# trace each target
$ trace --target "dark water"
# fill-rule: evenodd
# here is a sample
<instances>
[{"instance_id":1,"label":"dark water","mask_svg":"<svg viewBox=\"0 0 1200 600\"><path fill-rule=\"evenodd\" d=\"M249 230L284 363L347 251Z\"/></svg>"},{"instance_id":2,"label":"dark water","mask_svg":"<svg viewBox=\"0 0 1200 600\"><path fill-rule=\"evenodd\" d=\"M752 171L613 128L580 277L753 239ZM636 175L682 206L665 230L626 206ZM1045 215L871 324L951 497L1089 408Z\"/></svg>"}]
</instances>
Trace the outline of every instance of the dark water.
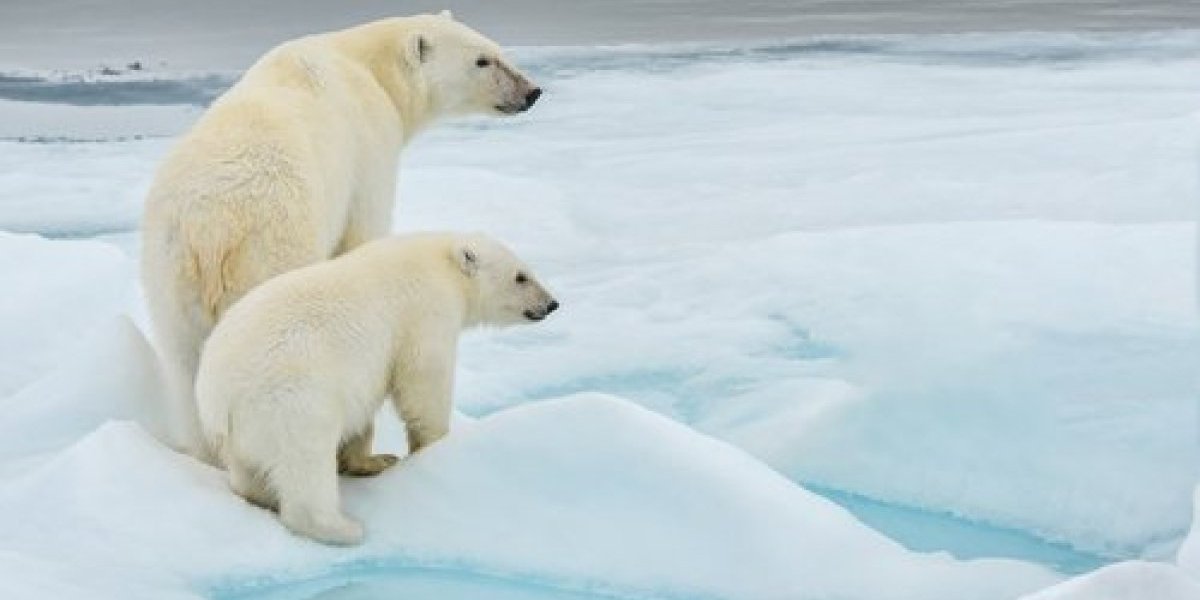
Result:
<instances>
[{"instance_id":1,"label":"dark water","mask_svg":"<svg viewBox=\"0 0 1200 600\"><path fill-rule=\"evenodd\" d=\"M80 69L99 64L122 65L138 60L149 67L180 69L240 69L277 42L303 34L338 28L381 17L451 8L455 15L507 45L581 45L699 41L742 41L843 33L941 33L983 31L1113 31L1200 28L1200 0L803 0L610 0L606 1L516 0L299 0L293 1L193 0L47 0L39 2L1 1L0 6L0 69L19 67Z\"/></svg>"},{"instance_id":2,"label":"dark water","mask_svg":"<svg viewBox=\"0 0 1200 600\"><path fill-rule=\"evenodd\" d=\"M524 69L540 80L572 77L578 73L613 72L670 72L702 63L712 65L822 58L861 59L895 63L987 67L1041 64L1068 67L1090 62L1120 60L1160 61L1192 58L1200 54L1200 30L1178 32L1031 33L1002 36L984 34L898 35L834 34L804 38L737 43L719 42L681 43L615 48L516 48L513 53ZM141 66L135 69L125 66L69 70L0 70L0 100L85 106L190 106L203 108L237 80L239 70L179 71Z\"/></svg>"}]
</instances>

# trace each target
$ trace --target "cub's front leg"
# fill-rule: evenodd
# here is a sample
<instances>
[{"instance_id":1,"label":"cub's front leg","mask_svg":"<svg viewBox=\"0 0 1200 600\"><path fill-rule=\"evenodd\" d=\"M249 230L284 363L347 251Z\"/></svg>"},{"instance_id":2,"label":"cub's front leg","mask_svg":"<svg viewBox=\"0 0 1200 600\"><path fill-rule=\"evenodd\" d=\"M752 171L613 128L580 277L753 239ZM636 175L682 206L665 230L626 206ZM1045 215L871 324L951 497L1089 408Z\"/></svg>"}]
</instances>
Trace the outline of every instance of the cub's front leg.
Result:
<instances>
[{"instance_id":1,"label":"cub's front leg","mask_svg":"<svg viewBox=\"0 0 1200 600\"><path fill-rule=\"evenodd\" d=\"M448 434L452 408L452 395L454 368L453 354L448 360L440 362L423 361L424 364L401 366L393 379L392 398L398 413L405 423L410 454L414 453L435 442Z\"/></svg>"}]
</instances>

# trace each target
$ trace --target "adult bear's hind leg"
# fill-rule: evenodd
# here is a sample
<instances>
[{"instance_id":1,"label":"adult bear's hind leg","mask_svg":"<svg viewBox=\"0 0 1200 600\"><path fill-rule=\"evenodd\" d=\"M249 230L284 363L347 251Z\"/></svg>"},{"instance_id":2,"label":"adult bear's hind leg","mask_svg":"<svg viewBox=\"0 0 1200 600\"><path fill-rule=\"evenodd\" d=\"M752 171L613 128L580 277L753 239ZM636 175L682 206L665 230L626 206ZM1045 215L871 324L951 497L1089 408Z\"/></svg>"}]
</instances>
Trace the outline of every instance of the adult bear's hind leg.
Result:
<instances>
[{"instance_id":1,"label":"adult bear's hind leg","mask_svg":"<svg viewBox=\"0 0 1200 600\"><path fill-rule=\"evenodd\" d=\"M194 391L194 383L202 346L212 328L212 320L203 309L200 297L190 273L184 271L171 256L157 256L145 258L143 279L157 352L167 389L160 405L160 413L153 420L160 422L166 436L166 443L201 460L216 465L216 460L202 438ZM147 254L166 254L151 251L147 249Z\"/></svg>"}]
</instances>

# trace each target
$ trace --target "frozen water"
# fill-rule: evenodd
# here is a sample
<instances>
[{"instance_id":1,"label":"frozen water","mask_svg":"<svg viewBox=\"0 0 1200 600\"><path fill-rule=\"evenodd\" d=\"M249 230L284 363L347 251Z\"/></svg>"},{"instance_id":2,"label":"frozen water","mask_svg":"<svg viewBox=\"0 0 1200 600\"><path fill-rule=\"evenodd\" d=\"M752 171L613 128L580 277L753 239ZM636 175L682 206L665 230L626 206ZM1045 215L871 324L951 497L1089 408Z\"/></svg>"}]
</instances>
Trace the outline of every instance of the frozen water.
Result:
<instances>
[{"instance_id":1,"label":"frozen water","mask_svg":"<svg viewBox=\"0 0 1200 600\"><path fill-rule=\"evenodd\" d=\"M48 237L91 237L107 233L129 231L136 227L141 218L141 204L155 168L155 162L167 146L166 140L139 140L119 143L26 143L0 142L4 149L0 154L0 188L4 191L0 227L8 231L35 232ZM37 104L26 105L23 111L38 114L49 113L59 132L70 136L89 135L93 128L106 133L112 128L122 129L124 121L108 122L86 108L78 121L88 123L86 130L76 127L58 111L63 106L53 105L48 112ZM12 125L29 122L16 114ZM130 118L140 120L144 111L138 109ZM22 106L22 103L0 103L0 110L9 105ZM114 254L109 247L99 246L99 251ZM44 127L32 131L45 132ZM67 269L59 263L56 268Z\"/></svg>"},{"instance_id":2,"label":"frozen water","mask_svg":"<svg viewBox=\"0 0 1200 600\"><path fill-rule=\"evenodd\" d=\"M390 566L375 566L368 569L353 570L317 580L284 584L276 586L243 588L233 592L216 594L217 600L376 600L382 598L435 598L439 600L477 600L482 597L491 600L619 600L623 597L608 593L588 592L551 586L527 580L504 579L472 572L447 569L421 569Z\"/></svg>"},{"instance_id":3,"label":"frozen water","mask_svg":"<svg viewBox=\"0 0 1200 600\"><path fill-rule=\"evenodd\" d=\"M894 227L790 234L688 257L685 268L671 263L621 267L619 277L576 283L567 277L560 295L571 310L539 331L504 333L469 347L464 357L465 400L554 396L574 388L620 392L741 444L801 480L1031 531L1095 551L1131 554L1164 538L1181 535L1188 522L1196 461L1194 368L1197 345L1191 314L1191 225L1111 226L1072 224L990 223ZM563 360L585 349L590 361Z\"/></svg>"},{"instance_id":4,"label":"frozen water","mask_svg":"<svg viewBox=\"0 0 1200 600\"><path fill-rule=\"evenodd\" d=\"M1194 367L1199 348L1193 300L1195 185L1193 114L1200 87L1188 74L1200 67L1194 37L1103 43L974 37L709 55L699 62L678 54L604 55L602 59L547 58L549 100L534 119L437 131L417 144L406 165L397 220L402 228L478 226L510 240L554 283L568 310L543 328L490 335L465 351L461 406L478 414L515 402L593 388L621 394L745 446L801 481L1023 530L1109 556L1137 556L1186 531L1197 458Z\"/></svg>"},{"instance_id":5,"label":"frozen water","mask_svg":"<svg viewBox=\"0 0 1200 600\"><path fill-rule=\"evenodd\" d=\"M0 276L16 285L2 314L0 400L16 408L0 428L0 557L20 575L0 591L52 590L57 597L169 597L167 593L290 594L341 586L441 586L464 595L480 585L530 595L627 593L796 598L793 576L808 594L879 598L904 590L919 598L1011 598L1053 581L1045 571L1006 561L964 562L910 552L864 527L859 519L919 551L950 550L956 557L1015 556L1074 573L1113 559L1170 559L1189 528L1198 459L1195 368L1200 342L1195 310L1195 111L1200 92L1200 34L840 38L751 47L713 46L522 50L519 54L549 91L535 112L513 120L465 122L430 132L405 155L397 228L482 228L512 243L554 288L565 310L537 328L475 334L464 341L457 402L480 423L464 422L440 453L416 458L378 482L347 482L351 508L373 528L372 544L346 554L310 547L283 534L270 516L241 505L225 491L219 475L165 451L126 418L155 431L153 357L121 312L140 314L133 269L140 199L158 159L196 109L186 106L91 106L0 103L0 137L36 139L44 143L0 142L0 228L45 236L0 234ZM1194 539L1182 545L1179 569L1129 561L1049 593L1163 584L1163 594L1186 590L1198 569ZM785 480L738 451L619 401L586 395L527 406L532 401L598 391L622 397L745 449L781 473L847 505L853 515ZM878 590L822 560L851 562L871 564ZM310 588L245 587L257 577Z\"/></svg>"},{"instance_id":6,"label":"frozen water","mask_svg":"<svg viewBox=\"0 0 1200 600\"><path fill-rule=\"evenodd\" d=\"M99 598L129 598L117 582L130 580L150 591L232 594L262 588L262 576L285 581L323 572L347 573L373 566L447 568L462 581L476 573L527 582L529 588L565 589L563 596L654 594L664 597L793 598L840 596L850 598L1009 598L1055 581L1050 573L1025 563L996 560L960 562L946 556L913 554L863 525L834 504L796 486L741 451L622 400L592 394L510 408L476 422L458 423L454 435L378 478L343 482L347 510L370 524L368 543L353 549L332 549L292 537L269 512L250 506L228 492L222 473L170 452L130 422L109 421L58 451L25 456L22 469L0 480L0 551L42 568L7 574L0 591L33 589L65 567L84 572L79 584ZM63 437L78 430L77 422L58 418L104 405L115 406L150 393L137 369L116 376L93 369L82 358L100 359L114 349L103 345L82 351L76 372L60 374L77 386L46 405L30 409L22 425L27 436ZM851 560L869 560L876 572L870 579L836 566ZM401 444L393 428L382 436L384 449ZM143 367L153 358L133 351L126 360Z\"/></svg>"},{"instance_id":7,"label":"frozen water","mask_svg":"<svg viewBox=\"0 0 1200 600\"><path fill-rule=\"evenodd\" d=\"M1200 519L1194 521L1190 532L1179 553L1177 565L1158 562L1129 561L1117 563L1061 583L1023 598L1022 600L1142 600L1152 598L1156 600L1192 600L1200 597L1200 574L1196 562L1197 542L1200 538ZM1197 488L1197 500L1196 509L1200 512L1200 488Z\"/></svg>"},{"instance_id":8,"label":"frozen water","mask_svg":"<svg viewBox=\"0 0 1200 600\"><path fill-rule=\"evenodd\" d=\"M1045 565L1061 573L1078 574L1093 570L1108 563L1109 559L1072 548L1066 544L1049 542L1023 530L986 525L977 521L964 520L944 512L932 512L891 503L872 500L852 494L806 484L806 488L838 503L864 523L884 533L911 550L922 552L946 552L957 558L966 559L994 557L1019 559Z\"/></svg>"},{"instance_id":9,"label":"frozen water","mask_svg":"<svg viewBox=\"0 0 1200 600\"><path fill-rule=\"evenodd\" d=\"M7 396L34 380L62 359L62 354L106 320L124 308L129 299L132 265L122 253L109 245L92 241L52 242L37 236L0 232L0 267L6 291L0 301L0 323L4 323L0 340L0 396ZM19 208L6 200L4 208ZM40 202L53 202L42 195Z\"/></svg>"},{"instance_id":10,"label":"frozen water","mask_svg":"<svg viewBox=\"0 0 1200 600\"><path fill-rule=\"evenodd\" d=\"M165 418L158 412L156 399L161 397L162 387L153 350L135 325L122 315L96 331L64 365L3 401L8 405L4 420L0 422L0 461L32 457L61 450L112 419L138 420L147 429L165 440L168 428ZM103 360L106 356L120 360Z\"/></svg>"},{"instance_id":11,"label":"frozen water","mask_svg":"<svg viewBox=\"0 0 1200 600\"><path fill-rule=\"evenodd\" d=\"M1191 529L1180 547L1178 554L1178 562L1181 567L1190 572L1194 577L1200 578L1200 486L1196 487L1194 498L1194 512Z\"/></svg>"},{"instance_id":12,"label":"frozen water","mask_svg":"<svg viewBox=\"0 0 1200 600\"><path fill-rule=\"evenodd\" d=\"M1107 566L1097 571L1060 584L1046 590L1023 597L1022 600L1193 600L1200 597L1200 582L1184 573L1177 567L1167 564L1136 561L1130 561Z\"/></svg>"}]
</instances>

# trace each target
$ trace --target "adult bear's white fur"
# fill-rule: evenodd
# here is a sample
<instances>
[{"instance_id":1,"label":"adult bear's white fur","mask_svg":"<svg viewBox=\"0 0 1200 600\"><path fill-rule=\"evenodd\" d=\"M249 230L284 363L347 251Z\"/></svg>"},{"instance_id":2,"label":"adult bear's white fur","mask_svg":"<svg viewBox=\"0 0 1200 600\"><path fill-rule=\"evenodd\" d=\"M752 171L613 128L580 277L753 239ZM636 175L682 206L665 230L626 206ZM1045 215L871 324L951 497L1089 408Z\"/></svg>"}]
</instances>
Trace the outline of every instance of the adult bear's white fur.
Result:
<instances>
[{"instance_id":1,"label":"adult bear's white fur","mask_svg":"<svg viewBox=\"0 0 1200 600\"><path fill-rule=\"evenodd\" d=\"M179 143L161 167L147 199L143 239L143 281L165 373L173 395L174 444L198 451L193 383L201 345L220 315L246 292L274 275L333 256L390 231L399 151L408 140L439 116L470 113L510 114L528 108L541 92L506 62L496 44L444 14L387 19L341 31L292 40L270 51L218 100Z\"/></svg>"},{"instance_id":2,"label":"adult bear's white fur","mask_svg":"<svg viewBox=\"0 0 1200 600\"><path fill-rule=\"evenodd\" d=\"M206 342L195 386L205 440L228 469L232 489L253 503L278 509L282 522L294 532L326 543L349 544L362 540L362 525L344 516L339 507L337 471L372 476L394 463L395 456L369 454L369 441L361 443L385 397L390 396L405 423L411 452L437 440L448 432L457 340L464 327L541 320L558 305L511 252L495 241L479 235L425 234L377 240L335 259L288 272L257 287L229 310Z\"/></svg>"}]
</instances>

